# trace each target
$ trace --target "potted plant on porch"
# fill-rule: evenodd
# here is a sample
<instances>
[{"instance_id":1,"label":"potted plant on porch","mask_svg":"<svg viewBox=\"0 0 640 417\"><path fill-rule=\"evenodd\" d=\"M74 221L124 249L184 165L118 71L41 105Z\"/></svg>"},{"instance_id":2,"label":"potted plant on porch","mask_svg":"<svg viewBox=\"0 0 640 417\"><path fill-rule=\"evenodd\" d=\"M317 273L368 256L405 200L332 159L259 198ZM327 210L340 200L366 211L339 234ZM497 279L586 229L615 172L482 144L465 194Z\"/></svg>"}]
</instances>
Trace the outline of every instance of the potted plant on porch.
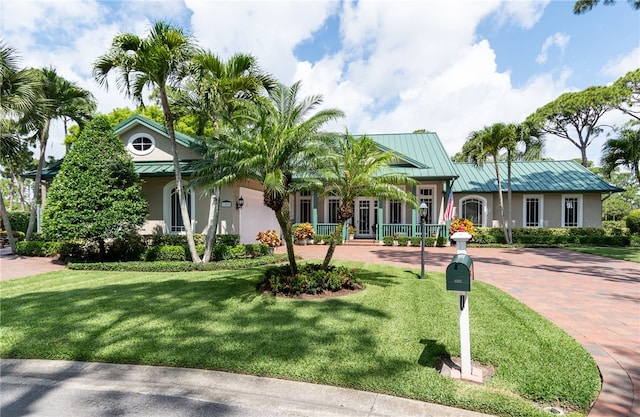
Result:
<instances>
[{"instance_id":1,"label":"potted plant on porch","mask_svg":"<svg viewBox=\"0 0 640 417\"><path fill-rule=\"evenodd\" d=\"M348 236L349 240L353 240L357 231L357 229L355 226L351 225L349 225L348 228Z\"/></svg>"},{"instance_id":2,"label":"potted plant on porch","mask_svg":"<svg viewBox=\"0 0 640 417\"><path fill-rule=\"evenodd\" d=\"M295 239L301 244L305 245L309 243L309 239L312 239L315 233L313 226L309 223L301 223L295 228L294 235Z\"/></svg>"}]
</instances>

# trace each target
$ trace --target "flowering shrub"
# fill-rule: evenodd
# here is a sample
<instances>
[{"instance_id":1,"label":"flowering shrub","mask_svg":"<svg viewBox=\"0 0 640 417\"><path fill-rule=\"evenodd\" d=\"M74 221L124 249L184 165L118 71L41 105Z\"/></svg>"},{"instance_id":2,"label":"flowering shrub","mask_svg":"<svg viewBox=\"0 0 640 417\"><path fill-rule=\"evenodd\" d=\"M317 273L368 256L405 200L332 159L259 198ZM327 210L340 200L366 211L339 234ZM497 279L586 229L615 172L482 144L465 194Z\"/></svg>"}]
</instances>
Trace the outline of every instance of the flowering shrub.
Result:
<instances>
[{"instance_id":1,"label":"flowering shrub","mask_svg":"<svg viewBox=\"0 0 640 417\"><path fill-rule=\"evenodd\" d=\"M298 266L298 274L292 276L290 273L289 265L270 267L265 274L265 287L274 294L292 295L307 294L320 294L326 291L337 291L343 289L357 289L362 287L355 277L355 270L340 266L329 266L328 270L322 270L318 264L306 264Z\"/></svg>"},{"instance_id":2,"label":"flowering shrub","mask_svg":"<svg viewBox=\"0 0 640 417\"><path fill-rule=\"evenodd\" d=\"M309 239L313 237L315 233L313 227L314 226L309 223L302 223L298 225L297 226L294 231L294 235L297 240Z\"/></svg>"},{"instance_id":3,"label":"flowering shrub","mask_svg":"<svg viewBox=\"0 0 640 417\"><path fill-rule=\"evenodd\" d=\"M277 247L281 245L281 240L276 230L267 230L265 231L258 232L256 240L260 241L261 243L265 244L270 247Z\"/></svg>"},{"instance_id":4,"label":"flowering shrub","mask_svg":"<svg viewBox=\"0 0 640 417\"><path fill-rule=\"evenodd\" d=\"M461 231L465 231L470 234L471 234L472 238L475 237L476 233L475 227L473 223L469 220L465 218L458 218L453 220L450 226L450 234Z\"/></svg>"}]
</instances>

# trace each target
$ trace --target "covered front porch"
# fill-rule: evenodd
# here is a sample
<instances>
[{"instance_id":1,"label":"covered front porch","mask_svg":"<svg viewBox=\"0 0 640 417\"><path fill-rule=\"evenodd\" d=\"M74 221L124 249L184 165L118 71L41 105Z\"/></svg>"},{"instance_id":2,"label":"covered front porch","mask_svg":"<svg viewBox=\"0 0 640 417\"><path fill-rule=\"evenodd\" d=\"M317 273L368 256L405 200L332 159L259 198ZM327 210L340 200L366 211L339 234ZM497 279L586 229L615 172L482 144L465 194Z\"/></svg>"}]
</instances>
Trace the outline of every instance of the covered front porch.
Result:
<instances>
[{"instance_id":1,"label":"covered front porch","mask_svg":"<svg viewBox=\"0 0 640 417\"><path fill-rule=\"evenodd\" d=\"M378 223L374 225L372 233L356 233L355 238L372 239L382 241L385 236L397 236L422 237L422 226L420 223L416 224L383 224L380 228ZM449 237L449 222L442 224L425 224L425 236L430 237ZM333 233L336 229L338 225L337 223L312 223L316 235L328 235ZM342 232L343 238L346 241L348 234L347 225L345 225Z\"/></svg>"},{"instance_id":2,"label":"covered front porch","mask_svg":"<svg viewBox=\"0 0 640 417\"><path fill-rule=\"evenodd\" d=\"M370 239L381 241L388 236L422 237L422 218L419 209L403 202L384 200L380 198L366 197L359 197L354 202L354 215L345 225L342 232L343 237L346 241L348 234L348 226L354 226L356 239ZM340 200L336 197L319 198L317 193L312 192L298 194L294 197L291 205L294 209L292 215L294 223L311 223L316 235L329 235L333 233L338 225L337 214ZM426 207L424 215L424 232L427 237L441 237L448 238L450 222L443 219L444 198L440 197L450 190L436 184L420 184L411 190L420 204L424 203Z\"/></svg>"}]
</instances>

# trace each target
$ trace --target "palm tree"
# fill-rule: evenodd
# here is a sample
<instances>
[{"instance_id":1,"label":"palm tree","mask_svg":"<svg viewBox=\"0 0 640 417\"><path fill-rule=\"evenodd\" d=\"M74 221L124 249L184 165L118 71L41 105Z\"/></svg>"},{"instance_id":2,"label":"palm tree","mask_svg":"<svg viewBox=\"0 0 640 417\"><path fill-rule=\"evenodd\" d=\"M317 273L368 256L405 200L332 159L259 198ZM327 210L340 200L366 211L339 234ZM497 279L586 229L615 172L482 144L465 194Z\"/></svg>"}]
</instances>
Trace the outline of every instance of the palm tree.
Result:
<instances>
[{"instance_id":1,"label":"palm tree","mask_svg":"<svg viewBox=\"0 0 640 417\"><path fill-rule=\"evenodd\" d=\"M147 37L143 38L131 33L120 34L113 38L110 50L94 63L93 74L97 82L108 89L108 75L113 72L119 73L118 85L127 97L131 97L140 105L144 105L142 94L146 88L157 88L171 144L177 193L191 257L194 262L200 261L195 244L183 184L174 125L174 116L169 101L168 88L178 88L186 73L185 70L196 51L195 47L191 39L182 29L163 22L155 22Z\"/></svg>"},{"instance_id":2,"label":"palm tree","mask_svg":"<svg viewBox=\"0 0 640 417\"><path fill-rule=\"evenodd\" d=\"M526 121L513 126L515 136L513 146L506 147L507 173L507 190L508 194L507 199L507 210L508 214L507 229L507 243L512 243L512 161L525 161L538 160L542 159L542 153L544 146L543 132L530 121ZM520 145L524 146L523 150L516 149Z\"/></svg>"},{"instance_id":3,"label":"palm tree","mask_svg":"<svg viewBox=\"0 0 640 417\"><path fill-rule=\"evenodd\" d=\"M294 177L303 176L315 171L317 157L327 150L327 145L334 135L320 132L321 128L327 123L344 116L341 110L333 109L316 110L322 103L322 96L315 95L300 99L298 95L301 82L296 82L290 87L279 84L270 93L268 98L258 98L257 102L245 101L241 108L236 110L232 125L222 130L219 140L215 142L215 151L218 156L217 161L212 161L213 165L233 165L235 169L223 171L225 175L215 183L219 185L226 184L245 179L253 179L259 181L264 187L263 198L264 204L273 210L281 228L286 245L289 263L292 274L297 273L297 266L294 252L289 202L289 196L300 187L293 181Z\"/></svg>"},{"instance_id":4,"label":"palm tree","mask_svg":"<svg viewBox=\"0 0 640 417\"><path fill-rule=\"evenodd\" d=\"M19 153L22 147L23 128L27 126L17 120L24 119L24 114L31 111L35 105L37 97L38 80L33 70L19 70L18 65L18 56L15 50L3 42L0 42L0 90L0 164L5 166L9 165L9 161ZM12 229L4 202L4 197L0 190L0 210L2 214L2 219L12 251L16 250Z\"/></svg>"},{"instance_id":5,"label":"palm tree","mask_svg":"<svg viewBox=\"0 0 640 417\"><path fill-rule=\"evenodd\" d=\"M404 174L390 171L388 166L395 157L391 152L382 152L371 138L364 136L356 138L347 132L341 137L336 146L334 152L330 153L323 164L325 168L320 171L324 188L323 196L333 195L340 198L340 203L337 214L338 222L321 268L327 270L345 223L354 216L354 202L357 197L369 196L402 201L417 205L415 196L398 187L399 184L412 184L416 182Z\"/></svg>"},{"instance_id":6,"label":"palm tree","mask_svg":"<svg viewBox=\"0 0 640 417\"><path fill-rule=\"evenodd\" d=\"M601 161L604 173L608 176L619 166L626 166L635 176L639 184L640 182L640 130L636 129L626 128L621 130L618 137L610 139L603 145L603 153Z\"/></svg>"},{"instance_id":7,"label":"palm tree","mask_svg":"<svg viewBox=\"0 0 640 417\"><path fill-rule=\"evenodd\" d=\"M173 107L185 115L196 115L196 135L202 137L208 124L214 127L232 119L235 111L242 100L255 100L260 94L272 90L275 82L270 75L261 72L254 57L246 54L235 54L225 61L210 52L203 51L193 58L190 70L191 77L186 89L173 96L175 100ZM205 250L202 262L208 262L211 256L213 244L215 243L221 200L217 198L217 205L214 201L220 194L220 189L213 184L225 174L218 169L233 169L233 166L215 166L210 163L217 158L214 148L213 152L205 152L205 158L197 162L195 178L191 183L209 188L211 198ZM202 142L206 150L207 144L217 141L216 137L203 137Z\"/></svg>"},{"instance_id":8,"label":"palm tree","mask_svg":"<svg viewBox=\"0 0 640 417\"><path fill-rule=\"evenodd\" d=\"M499 161L501 157L501 153L506 150L508 154L507 159L510 171L510 155L514 150L516 146L516 126L512 124L497 123L493 125L484 127L482 130L473 132L469 135L467 142L462 148L468 152L470 160L475 164L479 166L483 165L487 160L491 160L494 165L498 191L500 215L506 242L511 244L510 227L505 220L504 206L504 202L502 190L502 182L499 170Z\"/></svg>"},{"instance_id":9,"label":"palm tree","mask_svg":"<svg viewBox=\"0 0 640 417\"><path fill-rule=\"evenodd\" d=\"M58 75L55 69L50 67L39 70L40 81L38 90L39 94L36 106L25 116L36 125L36 133L39 146L39 161L36 171L34 197L30 215L29 225L27 230L26 239L29 240L34 230L36 218L36 209L40 191L40 185L42 173L46 159L45 153L48 141L51 122L56 119L67 117L82 126L90 117L96 106L93 95L88 91L65 79Z\"/></svg>"}]
</instances>

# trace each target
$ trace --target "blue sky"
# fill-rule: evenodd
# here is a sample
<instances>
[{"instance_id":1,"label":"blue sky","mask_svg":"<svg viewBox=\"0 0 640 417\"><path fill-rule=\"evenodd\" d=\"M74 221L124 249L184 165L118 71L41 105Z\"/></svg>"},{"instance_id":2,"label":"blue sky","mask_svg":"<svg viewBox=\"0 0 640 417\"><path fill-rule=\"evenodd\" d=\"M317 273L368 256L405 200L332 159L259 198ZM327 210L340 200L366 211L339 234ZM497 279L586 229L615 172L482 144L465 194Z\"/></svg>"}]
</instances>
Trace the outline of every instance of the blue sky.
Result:
<instances>
[{"instance_id":1,"label":"blue sky","mask_svg":"<svg viewBox=\"0 0 640 417\"><path fill-rule=\"evenodd\" d=\"M347 128L353 133L409 132L422 128L437 132L450 155L459 151L469 132L497 122L520 122L536 109L567 91L578 91L592 85L605 85L640 66L640 15L623 0L612 6L601 5L579 17L572 13L573 1L526 0L426 0L330 1L280 0L276 1L160 0L156 1L32 0L2 0L0 7L0 37L21 53L23 66L54 66L60 75L95 93L100 111L107 112L116 107L134 106L119 90L100 88L91 77L92 63L107 50L114 35L127 31L144 36L152 21L165 20L181 26L192 33L200 45L225 57L239 51L256 55L262 67L287 85L301 79L305 94L322 94L327 106L341 108L348 116L330 127L338 131ZM546 156L556 159L579 158L579 150L564 139L547 138ZM61 127L55 127L49 153L60 157L63 151ZM590 147L589 158L598 162L604 135ZM619 114L609 114L605 122L619 125L626 120Z\"/></svg>"}]
</instances>

